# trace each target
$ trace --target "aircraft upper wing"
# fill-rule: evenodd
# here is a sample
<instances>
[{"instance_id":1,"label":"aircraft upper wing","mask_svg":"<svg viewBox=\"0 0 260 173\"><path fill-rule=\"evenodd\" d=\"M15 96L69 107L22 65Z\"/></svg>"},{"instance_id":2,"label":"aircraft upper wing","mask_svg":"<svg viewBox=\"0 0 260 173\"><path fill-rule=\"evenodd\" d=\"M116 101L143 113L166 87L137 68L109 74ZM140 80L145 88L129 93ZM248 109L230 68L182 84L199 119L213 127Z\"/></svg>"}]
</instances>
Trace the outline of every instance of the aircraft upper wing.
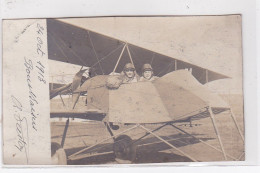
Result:
<instances>
[{"instance_id":1,"label":"aircraft upper wing","mask_svg":"<svg viewBox=\"0 0 260 173\"><path fill-rule=\"evenodd\" d=\"M154 75L160 77L172 71L183 69L192 69L193 76L202 84L219 79L230 78L227 76L183 61L145 49L135 45L128 43L128 49L124 48L126 42L113 38L88 30L53 19L47 19L48 45L48 53L49 59L73 64L90 67L94 70L93 75L108 75L113 71L122 51L122 56L115 71L119 73L122 71L125 64L131 61L129 54L130 54L136 69L137 73L141 74L142 65L146 63L150 63L154 70Z\"/></svg>"}]
</instances>

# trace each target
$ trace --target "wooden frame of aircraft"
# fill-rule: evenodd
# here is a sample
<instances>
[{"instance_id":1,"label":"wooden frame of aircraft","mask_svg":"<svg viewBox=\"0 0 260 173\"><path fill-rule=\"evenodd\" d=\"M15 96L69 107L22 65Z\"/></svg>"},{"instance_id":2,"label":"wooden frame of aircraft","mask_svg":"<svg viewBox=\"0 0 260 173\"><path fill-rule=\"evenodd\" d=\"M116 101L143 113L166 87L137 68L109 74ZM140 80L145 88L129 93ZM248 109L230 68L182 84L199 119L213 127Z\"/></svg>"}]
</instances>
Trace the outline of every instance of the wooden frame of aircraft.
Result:
<instances>
[{"instance_id":1,"label":"wooden frame of aircraft","mask_svg":"<svg viewBox=\"0 0 260 173\"><path fill-rule=\"evenodd\" d=\"M193 157L176 147L168 141L162 138L158 131L166 126L170 126L179 131L197 140L223 154L224 159L240 160L244 152L237 158L226 153L223 145L215 119L215 115L225 111L229 111L233 121L244 143L244 137L239 127L231 108L217 95L208 91L204 84L214 80L228 78L227 76L211 71L207 69L148 50L123 41L112 38L67 24L54 19L47 19L48 35L48 41L49 59L93 68L91 79L82 82L82 76L86 70L82 69L76 74L71 84L64 85L60 87L50 91L50 99L59 95L64 105L62 94L71 94L72 106L68 109L53 111L50 114L51 118L63 117L68 119L65 126L60 146L62 148L65 142L67 131L69 127L69 118L75 118L102 121L106 127L111 136L68 156L67 160L74 160L111 153L115 153L116 157L120 159L134 161L136 150L135 143L140 140L150 135L152 135L172 148L187 157L192 161L198 161ZM140 73L141 67L144 63L151 63L154 69L154 74L160 78L151 82L140 82L128 84L123 84L117 89L110 90L106 85L108 78L115 72L119 73L123 70L123 66L130 61L135 67L137 73ZM221 149L213 146L176 126L175 122L189 122L195 119L207 118L210 117ZM96 146L110 140L114 140L113 151L98 153L92 151ZM142 129L145 134L136 140L132 140L129 136L125 135L126 132L132 131L137 128ZM87 93L88 106L83 110L78 110L77 105L80 95ZM121 125L134 125L123 132L113 133L119 128L118 124ZM154 129L150 129L145 126L147 124L159 124L160 126Z\"/></svg>"}]
</instances>

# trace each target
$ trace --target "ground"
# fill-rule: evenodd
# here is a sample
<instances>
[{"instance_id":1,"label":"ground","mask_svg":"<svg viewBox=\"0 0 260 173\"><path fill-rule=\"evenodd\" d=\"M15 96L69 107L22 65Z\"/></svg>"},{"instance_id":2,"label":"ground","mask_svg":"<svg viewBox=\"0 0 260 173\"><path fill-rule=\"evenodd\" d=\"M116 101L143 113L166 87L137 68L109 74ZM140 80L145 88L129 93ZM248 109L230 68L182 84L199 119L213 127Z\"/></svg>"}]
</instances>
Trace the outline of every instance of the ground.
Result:
<instances>
[{"instance_id":1,"label":"ground","mask_svg":"<svg viewBox=\"0 0 260 173\"><path fill-rule=\"evenodd\" d=\"M64 148L68 156L76 152L85 147L90 146L110 136L103 123L91 121L93 122L71 122L66 137ZM176 147L186 153L187 153L198 161L223 161L224 159L223 154L213 149L199 141L194 139L188 135L184 134L170 126L166 126L157 132L163 139L167 140ZM174 149L170 149L170 147L164 143L159 141L156 137L150 135L137 143L137 151L135 159L132 163L151 163L174 162L187 162L191 161L190 159ZM240 160L244 160L244 144L234 124L228 111L217 115L216 118L217 124L226 154ZM211 122L211 118L207 118L199 120L193 121L191 128L189 123L177 123L176 126L184 130L210 144L220 150L220 146ZM242 133L244 133L243 122L243 98L239 95L223 95L222 97L231 105ZM108 153L108 154L70 161L69 159L68 164L78 165L95 164L112 164L119 163L115 158L114 153ZM61 143L65 122L51 122L52 141L55 142ZM112 139L104 143L94 147L91 153L112 151L113 145ZM133 139L137 139L146 133L141 129L135 129L135 130L125 133ZM120 130L112 131L116 134L124 130L132 127L132 125L120 127ZM145 125L146 128L153 129L159 127L159 125ZM235 160L230 157L226 157L230 160Z\"/></svg>"}]
</instances>

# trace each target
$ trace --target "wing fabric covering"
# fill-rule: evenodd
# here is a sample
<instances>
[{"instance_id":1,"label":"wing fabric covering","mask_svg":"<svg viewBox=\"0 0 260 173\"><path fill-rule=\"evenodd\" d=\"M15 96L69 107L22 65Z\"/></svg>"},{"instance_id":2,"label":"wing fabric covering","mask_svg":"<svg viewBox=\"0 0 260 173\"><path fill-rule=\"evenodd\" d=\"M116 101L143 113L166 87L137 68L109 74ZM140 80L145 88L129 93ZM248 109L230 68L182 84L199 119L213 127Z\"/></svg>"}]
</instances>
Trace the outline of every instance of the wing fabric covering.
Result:
<instances>
[{"instance_id":1,"label":"wing fabric covering","mask_svg":"<svg viewBox=\"0 0 260 173\"><path fill-rule=\"evenodd\" d=\"M107 113L109 108L109 101L108 99L109 95L109 91L106 86L106 82L109 76L107 75L101 75L91 78L83 83L81 87L75 91L77 93L82 92L86 92L87 90L87 106L88 110L98 110L102 112Z\"/></svg>"},{"instance_id":2,"label":"wing fabric covering","mask_svg":"<svg viewBox=\"0 0 260 173\"><path fill-rule=\"evenodd\" d=\"M123 123L121 122L130 123L150 123L165 122L173 120L169 116L168 111L163 102L161 97L157 91L154 85L150 82L140 82L138 83L124 84L120 86L117 90L109 90L109 110L108 114L110 122Z\"/></svg>"},{"instance_id":3,"label":"wing fabric covering","mask_svg":"<svg viewBox=\"0 0 260 173\"><path fill-rule=\"evenodd\" d=\"M162 86L167 85L174 85L179 87L179 91L183 89L193 94L197 97L204 101L206 104L212 107L229 107L229 105L225 102L223 100L219 95L208 90L206 86L202 85L193 77L189 71L185 70L179 70L172 73L170 73L162 77L155 81L154 82L158 89Z\"/></svg>"},{"instance_id":4,"label":"wing fabric covering","mask_svg":"<svg viewBox=\"0 0 260 173\"><path fill-rule=\"evenodd\" d=\"M153 83L157 89L160 95L163 99L162 99L173 120L176 121L189 118L196 115L198 118L202 112L207 116L209 116L209 112L207 110L205 114L205 109L209 106L212 108L214 113L219 113L229 108L229 105L218 95L209 91L205 86L200 84L191 74L188 70L179 70L168 74L154 81Z\"/></svg>"},{"instance_id":5,"label":"wing fabric covering","mask_svg":"<svg viewBox=\"0 0 260 173\"><path fill-rule=\"evenodd\" d=\"M88 30L53 19L47 19L48 47L48 55L49 59L87 67L91 67L93 71L93 75L107 75L112 72L122 52L122 56L115 71L115 72L119 73L122 71L125 64L131 62L130 54L137 72L140 76L143 64L150 63L153 67L154 71L154 75L161 77L170 72L182 69L192 69L192 74L200 83L204 84L214 80L228 78L227 76L200 67L156 52L128 43L129 52L125 49L122 48L127 44L123 41L113 38Z\"/></svg>"}]
</instances>

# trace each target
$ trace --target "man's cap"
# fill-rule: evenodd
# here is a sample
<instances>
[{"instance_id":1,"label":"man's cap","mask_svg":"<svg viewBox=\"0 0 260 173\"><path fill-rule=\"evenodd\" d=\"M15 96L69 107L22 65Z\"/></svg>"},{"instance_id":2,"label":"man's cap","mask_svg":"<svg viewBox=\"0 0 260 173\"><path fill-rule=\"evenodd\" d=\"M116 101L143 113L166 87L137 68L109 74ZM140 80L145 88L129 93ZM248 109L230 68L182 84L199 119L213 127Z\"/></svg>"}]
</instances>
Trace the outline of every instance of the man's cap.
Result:
<instances>
[{"instance_id":1,"label":"man's cap","mask_svg":"<svg viewBox=\"0 0 260 173\"><path fill-rule=\"evenodd\" d=\"M142 69L143 73L145 71L149 71L147 70L152 71L153 70L151 65L149 64L144 64Z\"/></svg>"},{"instance_id":2,"label":"man's cap","mask_svg":"<svg viewBox=\"0 0 260 173\"><path fill-rule=\"evenodd\" d=\"M135 68L133 64L131 63L127 63L124 68L124 70L130 69L131 70L135 70Z\"/></svg>"}]
</instances>

